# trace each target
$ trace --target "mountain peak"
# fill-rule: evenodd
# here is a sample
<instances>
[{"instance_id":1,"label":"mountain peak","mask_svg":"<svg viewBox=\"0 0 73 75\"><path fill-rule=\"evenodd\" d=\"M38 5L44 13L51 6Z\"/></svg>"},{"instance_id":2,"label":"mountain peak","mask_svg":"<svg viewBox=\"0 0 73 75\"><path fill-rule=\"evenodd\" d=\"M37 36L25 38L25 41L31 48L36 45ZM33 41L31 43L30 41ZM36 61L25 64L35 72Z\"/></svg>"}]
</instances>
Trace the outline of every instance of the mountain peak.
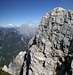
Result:
<instances>
[{"instance_id":1,"label":"mountain peak","mask_svg":"<svg viewBox=\"0 0 73 75\"><path fill-rule=\"evenodd\" d=\"M61 7L57 7L52 10L56 11L65 11L65 9Z\"/></svg>"},{"instance_id":2,"label":"mountain peak","mask_svg":"<svg viewBox=\"0 0 73 75\"><path fill-rule=\"evenodd\" d=\"M64 13L65 11L66 13L66 9L65 9L61 7L57 7L55 8L51 11L51 15L56 16L63 15Z\"/></svg>"},{"instance_id":3,"label":"mountain peak","mask_svg":"<svg viewBox=\"0 0 73 75\"><path fill-rule=\"evenodd\" d=\"M68 75L72 75L73 71L73 12L66 11L66 10L61 7L57 7L55 8L51 11L52 12L46 14L41 21L41 23L38 29L38 33L33 37L29 43L28 47L28 51L24 52L27 53L21 58L25 58L21 60L23 60L23 64L21 63L17 63L17 61L21 62L20 57L22 56L18 55L19 58L14 61L9 67L6 71L9 72L9 68L10 69L12 74L15 75L22 75L23 72L23 75L63 75L67 74ZM14 72L16 74L13 74L13 70ZM12 65L14 65L15 64L14 68ZM18 71L14 71L14 69L16 70Z\"/></svg>"}]
</instances>

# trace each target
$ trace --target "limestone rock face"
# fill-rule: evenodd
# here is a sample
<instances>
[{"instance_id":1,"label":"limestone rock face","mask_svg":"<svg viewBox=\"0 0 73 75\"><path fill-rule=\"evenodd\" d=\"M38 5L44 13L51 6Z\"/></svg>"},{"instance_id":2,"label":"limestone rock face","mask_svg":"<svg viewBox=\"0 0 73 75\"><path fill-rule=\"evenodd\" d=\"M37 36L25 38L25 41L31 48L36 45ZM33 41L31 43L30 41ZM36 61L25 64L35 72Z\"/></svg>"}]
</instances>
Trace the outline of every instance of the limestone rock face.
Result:
<instances>
[{"instance_id":1,"label":"limestone rock face","mask_svg":"<svg viewBox=\"0 0 73 75\"><path fill-rule=\"evenodd\" d=\"M17 56L13 62L10 64L8 70L11 70L9 71L6 70L7 72L11 72L12 71L11 75L12 74L17 75L72 75L73 64L72 60L73 54L73 47L72 49L73 45L73 11L68 11L60 7L56 7L58 8L55 8L51 11L45 14L45 16L43 16L40 24L38 28L38 30L37 34L33 37L29 43L28 47L29 47L27 52L22 52L22 55L20 56L21 53L18 55ZM15 66L14 67L10 65L14 65L14 61L15 63ZM5 67L6 68L7 70L7 67ZM13 67L14 69L11 68ZM4 70L6 69L4 69L2 69Z\"/></svg>"},{"instance_id":2,"label":"limestone rock face","mask_svg":"<svg viewBox=\"0 0 73 75\"><path fill-rule=\"evenodd\" d=\"M22 51L16 56L17 57L13 60L14 61L10 63L8 67L8 69L6 65L3 65L5 66L1 69L13 75L19 75L20 71L21 71L21 67L24 61L24 55L27 53Z\"/></svg>"}]
</instances>

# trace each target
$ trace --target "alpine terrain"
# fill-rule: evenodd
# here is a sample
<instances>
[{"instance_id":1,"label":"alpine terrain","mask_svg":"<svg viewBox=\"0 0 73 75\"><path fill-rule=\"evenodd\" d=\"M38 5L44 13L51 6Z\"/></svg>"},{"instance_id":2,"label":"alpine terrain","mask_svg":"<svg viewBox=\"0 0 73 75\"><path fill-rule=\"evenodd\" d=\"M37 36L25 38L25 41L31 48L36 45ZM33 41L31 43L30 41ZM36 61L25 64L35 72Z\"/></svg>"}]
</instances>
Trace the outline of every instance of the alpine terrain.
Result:
<instances>
[{"instance_id":1,"label":"alpine terrain","mask_svg":"<svg viewBox=\"0 0 73 75\"><path fill-rule=\"evenodd\" d=\"M16 57L9 65L8 68L5 64L4 67L3 66L2 70L7 72L13 75L73 75L73 11L71 10L67 10L61 7L57 7L52 10L48 12L43 16L39 26L38 29L38 31L34 37L29 41L28 48L26 51L21 51Z\"/></svg>"}]
</instances>

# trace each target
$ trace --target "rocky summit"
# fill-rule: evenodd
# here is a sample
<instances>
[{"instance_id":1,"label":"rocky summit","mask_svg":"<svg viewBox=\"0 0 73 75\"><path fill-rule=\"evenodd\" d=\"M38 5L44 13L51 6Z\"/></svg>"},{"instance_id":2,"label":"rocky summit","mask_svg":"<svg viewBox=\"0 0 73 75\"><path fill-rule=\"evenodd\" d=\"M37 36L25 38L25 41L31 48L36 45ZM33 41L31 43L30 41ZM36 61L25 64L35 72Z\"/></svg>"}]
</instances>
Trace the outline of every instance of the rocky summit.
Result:
<instances>
[{"instance_id":1,"label":"rocky summit","mask_svg":"<svg viewBox=\"0 0 73 75\"><path fill-rule=\"evenodd\" d=\"M19 53L13 61L13 62L10 63L8 67L6 65L1 69L13 75L73 75L73 11L71 10L67 10L63 8L59 7L58 7L56 8L55 8L49 12L48 12L43 16L39 26L38 29L38 31L36 35L30 40L28 45L28 49L27 51L23 51Z\"/></svg>"}]
</instances>

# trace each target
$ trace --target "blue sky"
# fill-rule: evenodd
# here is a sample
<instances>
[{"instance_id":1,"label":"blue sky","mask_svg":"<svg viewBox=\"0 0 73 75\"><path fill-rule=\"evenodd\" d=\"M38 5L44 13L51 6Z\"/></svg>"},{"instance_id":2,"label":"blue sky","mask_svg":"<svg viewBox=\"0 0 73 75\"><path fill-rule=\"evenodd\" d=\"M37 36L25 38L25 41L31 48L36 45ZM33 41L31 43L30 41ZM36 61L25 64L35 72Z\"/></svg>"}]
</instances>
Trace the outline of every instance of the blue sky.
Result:
<instances>
[{"instance_id":1,"label":"blue sky","mask_svg":"<svg viewBox=\"0 0 73 75\"><path fill-rule=\"evenodd\" d=\"M0 0L0 27L2 25L6 25L11 24L20 25L26 23L24 24L35 23L35 24L39 23L40 20L42 15L43 15L48 11L56 7L60 7L58 6L68 9L73 9L73 0Z\"/></svg>"}]
</instances>

